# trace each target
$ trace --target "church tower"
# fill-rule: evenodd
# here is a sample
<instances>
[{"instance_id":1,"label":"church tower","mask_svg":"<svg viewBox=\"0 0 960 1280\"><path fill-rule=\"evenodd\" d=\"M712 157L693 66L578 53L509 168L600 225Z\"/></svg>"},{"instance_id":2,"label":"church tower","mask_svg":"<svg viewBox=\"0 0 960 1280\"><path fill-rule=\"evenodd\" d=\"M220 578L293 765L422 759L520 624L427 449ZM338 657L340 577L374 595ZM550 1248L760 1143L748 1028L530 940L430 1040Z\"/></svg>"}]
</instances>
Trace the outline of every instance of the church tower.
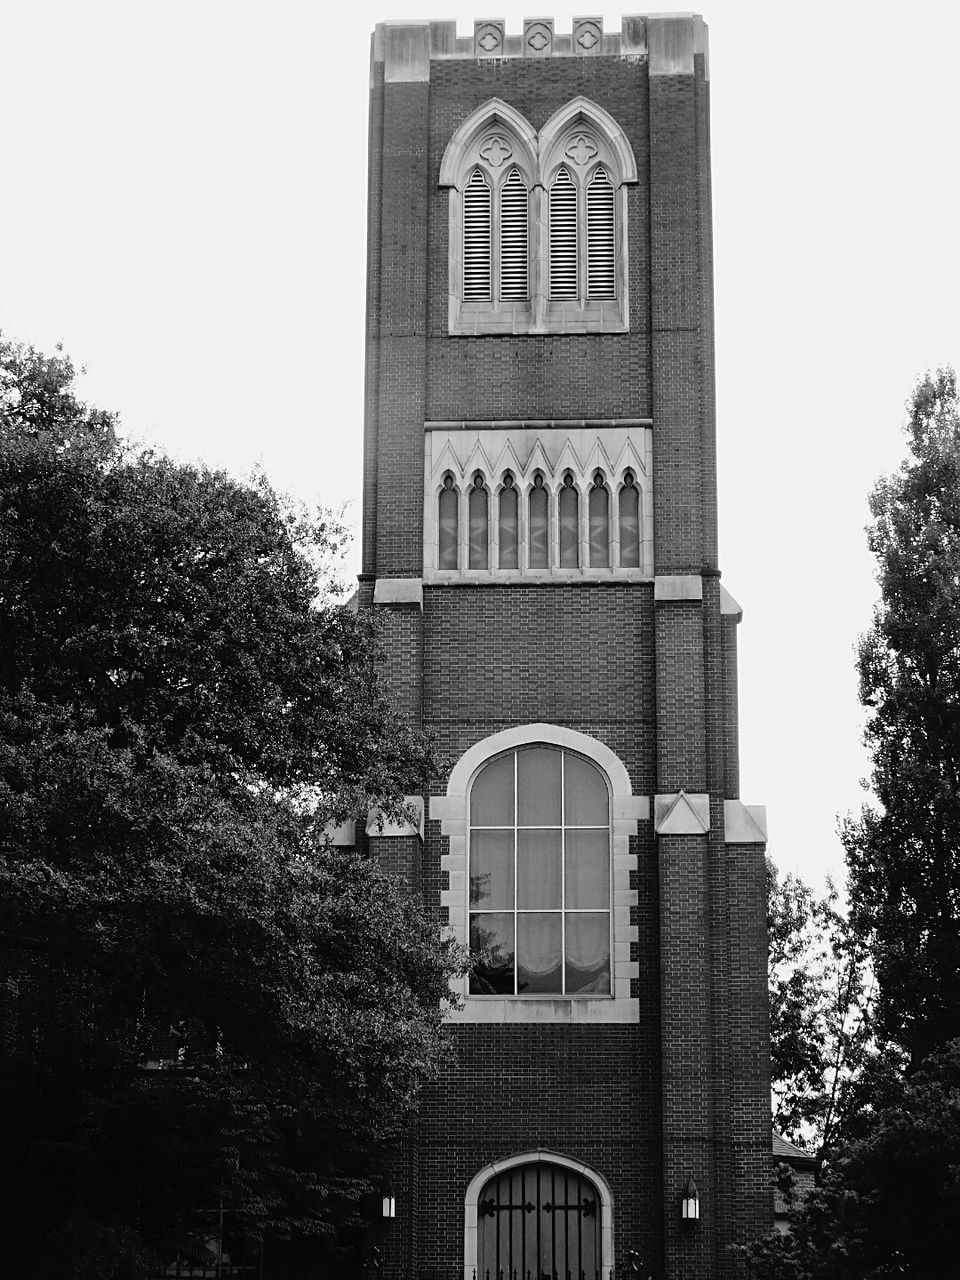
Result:
<instances>
[{"instance_id":1,"label":"church tower","mask_svg":"<svg viewBox=\"0 0 960 1280\"><path fill-rule=\"evenodd\" d=\"M393 1169L394 1214L379 1230L380 1257L413 1276L647 1276L662 1280L713 1280L738 1273L731 1248L771 1227L763 809L739 800L736 645L740 608L721 584L717 542L708 52L706 26L698 16L625 16L617 33L586 17L561 34L548 19L525 19L521 35L490 19L458 38L455 22L387 22L375 28L371 63L365 475L361 604L378 612L387 638L388 674L405 715L434 734L443 771L422 799L420 828L369 826L370 847L474 954L474 967L449 1014L455 1059L425 1097L417 1127Z\"/></svg>"}]
</instances>

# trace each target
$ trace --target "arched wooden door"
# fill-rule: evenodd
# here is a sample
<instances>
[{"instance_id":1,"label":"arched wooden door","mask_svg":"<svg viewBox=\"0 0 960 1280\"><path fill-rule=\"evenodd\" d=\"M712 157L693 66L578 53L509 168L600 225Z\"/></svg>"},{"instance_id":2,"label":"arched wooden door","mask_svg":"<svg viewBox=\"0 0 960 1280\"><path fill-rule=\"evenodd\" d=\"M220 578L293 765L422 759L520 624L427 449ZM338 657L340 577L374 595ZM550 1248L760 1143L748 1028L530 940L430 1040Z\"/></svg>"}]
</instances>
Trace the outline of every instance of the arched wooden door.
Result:
<instances>
[{"instance_id":1,"label":"arched wooden door","mask_svg":"<svg viewBox=\"0 0 960 1280\"><path fill-rule=\"evenodd\" d=\"M602 1206L597 1189L588 1179L571 1169L540 1161L514 1167L492 1177L482 1189L477 1205L478 1255L477 1280L601 1280L601 1248Z\"/></svg>"}]
</instances>

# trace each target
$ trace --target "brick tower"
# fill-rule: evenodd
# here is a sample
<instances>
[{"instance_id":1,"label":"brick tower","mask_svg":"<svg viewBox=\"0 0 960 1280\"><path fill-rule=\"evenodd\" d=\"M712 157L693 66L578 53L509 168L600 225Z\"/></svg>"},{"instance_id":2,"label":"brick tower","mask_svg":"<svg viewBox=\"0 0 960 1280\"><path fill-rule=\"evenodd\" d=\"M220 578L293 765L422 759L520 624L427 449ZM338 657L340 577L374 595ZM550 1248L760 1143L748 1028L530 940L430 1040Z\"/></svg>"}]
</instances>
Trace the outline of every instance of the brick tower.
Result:
<instances>
[{"instance_id":1,"label":"brick tower","mask_svg":"<svg viewBox=\"0 0 960 1280\"><path fill-rule=\"evenodd\" d=\"M769 1229L771 1212L763 811L738 799L736 635L741 610L720 583L717 549L708 57L704 21L688 16L624 17L620 33L604 33L600 19L576 19L569 35L536 18L511 35L500 21L477 21L472 38L458 38L454 22L385 23L375 29L371 67L364 541L360 604L378 611L388 638L390 678L406 715L434 733L445 770L422 800L421 829L369 827L370 846L474 952L476 964L449 1016L456 1060L430 1092L393 1174L395 1214L378 1228L381 1258L416 1275L725 1277L738 1271L730 1246Z\"/></svg>"}]
</instances>

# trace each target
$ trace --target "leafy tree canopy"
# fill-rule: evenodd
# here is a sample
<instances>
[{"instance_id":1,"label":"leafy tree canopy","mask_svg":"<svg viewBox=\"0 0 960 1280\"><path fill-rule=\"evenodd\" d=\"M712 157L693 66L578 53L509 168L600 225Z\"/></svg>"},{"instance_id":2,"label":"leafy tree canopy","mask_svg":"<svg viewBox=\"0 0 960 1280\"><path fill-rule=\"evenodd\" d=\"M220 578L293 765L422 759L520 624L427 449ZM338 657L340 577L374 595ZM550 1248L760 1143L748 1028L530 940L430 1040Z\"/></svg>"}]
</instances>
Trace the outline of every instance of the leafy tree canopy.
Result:
<instances>
[{"instance_id":1,"label":"leafy tree canopy","mask_svg":"<svg viewBox=\"0 0 960 1280\"><path fill-rule=\"evenodd\" d=\"M844 831L855 925L869 939L879 986L878 1019L883 1036L900 1043L915 1063L960 1035L960 619L960 421L956 376L944 369L917 385L906 426L911 453L898 474L880 480L871 497L870 547L877 557L881 597L870 631L861 639L858 660L862 701L870 712L865 736L873 758L872 784L880 809L867 808Z\"/></svg>"},{"instance_id":2,"label":"leafy tree canopy","mask_svg":"<svg viewBox=\"0 0 960 1280\"><path fill-rule=\"evenodd\" d=\"M0 339L0 1094L7 1156L1 1195L5 1259L23 1276L130 1276L209 1234L201 1213L224 1214L235 1238L323 1233L349 1217L373 1158L398 1134L441 1055L440 1005L459 959L439 943L436 925L362 856L329 848L324 826L379 805L392 814L421 786L431 763L426 743L402 726L379 683L377 640L367 619L334 602L330 563L342 535L335 523L288 508L262 479L249 483L121 445L113 419L78 402L70 363Z\"/></svg>"}]
</instances>

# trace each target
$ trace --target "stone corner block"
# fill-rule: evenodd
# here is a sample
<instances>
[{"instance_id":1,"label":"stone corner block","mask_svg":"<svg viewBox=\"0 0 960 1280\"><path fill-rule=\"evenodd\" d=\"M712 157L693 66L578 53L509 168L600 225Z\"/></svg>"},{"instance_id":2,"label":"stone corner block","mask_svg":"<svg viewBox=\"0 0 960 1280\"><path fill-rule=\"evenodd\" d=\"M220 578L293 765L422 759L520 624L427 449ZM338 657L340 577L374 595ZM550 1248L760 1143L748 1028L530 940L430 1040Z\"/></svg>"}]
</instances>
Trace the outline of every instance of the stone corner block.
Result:
<instances>
[{"instance_id":1,"label":"stone corner block","mask_svg":"<svg viewBox=\"0 0 960 1280\"><path fill-rule=\"evenodd\" d=\"M351 848L356 847L356 823L351 819L338 824L330 823L325 827L324 832L334 847Z\"/></svg>"},{"instance_id":2,"label":"stone corner block","mask_svg":"<svg viewBox=\"0 0 960 1280\"><path fill-rule=\"evenodd\" d=\"M724 800L724 819L725 843L740 844L767 844L767 826L766 807L762 805L745 805L739 799L729 800Z\"/></svg>"},{"instance_id":3,"label":"stone corner block","mask_svg":"<svg viewBox=\"0 0 960 1280\"><path fill-rule=\"evenodd\" d=\"M379 807L374 806L369 810L366 827L366 835L382 838L418 836L422 841L424 828L424 805L422 796L404 796L404 802L415 818L415 823L405 820L396 822L386 817Z\"/></svg>"},{"instance_id":4,"label":"stone corner block","mask_svg":"<svg viewBox=\"0 0 960 1280\"><path fill-rule=\"evenodd\" d=\"M418 606L422 612L423 602L423 582L421 578L383 578L376 581L374 591L374 605L395 605L410 604Z\"/></svg>"},{"instance_id":5,"label":"stone corner block","mask_svg":"<svg viewBox=\"0 0 960 1280\"><path fill-rule=\"evenodd\" d=\"M654 582L654 597L656 602L701 602L703 597L702 576L692 574L683 574L681 575L656 575Z\"/></svg>"},{"instance_id":6,"label":"stone corner block","mask_svg":"<svg viewBox=\"0 0 960 1280\"><path fill-rule=\"evenodd\" d=\"M681 789L678 793L658 795L654 797L654 817L655 831L657 835L705 835L710 829L710 809L709 796L705 793L686 793Z\"/></svg>"},{"instance_id":7,"label":"stone corner block","mask_svg":"<svg viewBox=\"0 0 960 1280\"><path fill-rule=\"evenodd\" d=\"M736 623L741 622L743 615L743 611L741 606L727 589L721 583L720 588L720 608L721 616L725 618L732 617Z\"/></svg>"},{"instance_id":8,"label":"stone corner block","mask_svg":"<svg viewBox=\"0 0 960 1280\"><path fill-rule=\"evenodd\" d=\"M397 21L378 24L377 31L380 37L376 43L382 48L385 83L427 83L430 78L431 35L429 21L419 21Z\"/></svg>"},{"instance_id":9,"label":"stone corner block","mask_svg":"<svg viewBox=\"0 0 960 1280\"><path fill-rule=\"evenodd\" d=\"M705 78L709 78L708 63L708 29L701 16L691 13L649 15L647 19L647 34L649 53L649 68L651 76L693 75L695 71L695 59L702 56Z\"/></svg>"}]
</instances>

